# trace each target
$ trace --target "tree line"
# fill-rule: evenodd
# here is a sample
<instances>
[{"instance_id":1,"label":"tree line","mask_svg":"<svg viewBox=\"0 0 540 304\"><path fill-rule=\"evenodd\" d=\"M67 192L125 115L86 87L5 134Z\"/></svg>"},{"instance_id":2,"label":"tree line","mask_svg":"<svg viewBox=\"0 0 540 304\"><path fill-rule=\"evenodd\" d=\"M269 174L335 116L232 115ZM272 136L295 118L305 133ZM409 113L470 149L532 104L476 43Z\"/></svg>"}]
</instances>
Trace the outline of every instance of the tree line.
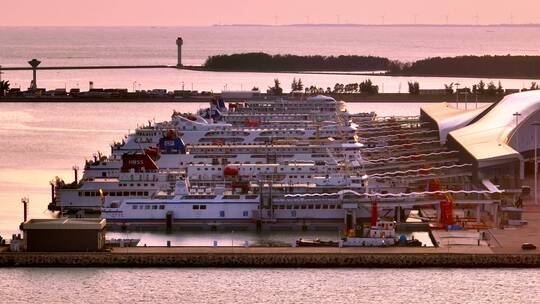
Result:
<instances>
[{"instance_id":1,"label":"tree line","mask_svg":"<svg viewBox=\"0 0 540 304\"><path fill-rule=\"evenodd\" d=\"M291 93L298 93L321 94L352 94L357 93L371 95L379 94L379 87L372 82L371 79L367 79L359 83L352 83L346 84L336 83L333 88L329 87L325 89L315 86L305 86L300 78L293 78L291 85ZM268 94L277 95L283 94L283 90L280 80L276 78L273 85L268 87L267 92ZM251 90L256 91L260 90L256 86Z\"/></svg>"},{"instance_id":2,"label":"tree line","mask_svg":"<svg viewBox=\"0 0 540 304\"><path fill-rule=\"evenodd\" d=\"M394 61L384 57L351 55L341 56L326 56L314 55L304 56L285 54L287 55L272 55L260 52L258 53L246 53L210 56L204 64L204 68L211 70L244 71L380 71L386 71L388 75L423 76L463 76L486 77L519 77L540 78L540 56L514 56L510 55L502 56L475 56L437 57L424 59L409 63Z\"/></svg>"},{"instance_id":3,"label":"tree line","mask_svg":"<svg viewBox=\"0 0 540 304\"><path fill-rule=\"evenodd\" d=\"M241 53L243 54L222 55L210 56L205 62L204 67L211 70L244 71L337 71L361 71L386 70L390 63L389 59L380 57L347 55L348 56L322 56L318 55L310 56L288 55L271 55L264 53Z\"/></svg>"},{"instance_id":4,"label":"tree line","mask_svg":"<svg viewBox=\"0 0 540 304\"><path fill-rule=\"evenodd\" d=\"M508 55L504 56L478 56L440 57L431 58L420 60L407 64L392 62L388 69L389 73L394 75L427 76L455 76L510 77L540 77L540 56L515 56Z\"/></svg>"}]
</instances>

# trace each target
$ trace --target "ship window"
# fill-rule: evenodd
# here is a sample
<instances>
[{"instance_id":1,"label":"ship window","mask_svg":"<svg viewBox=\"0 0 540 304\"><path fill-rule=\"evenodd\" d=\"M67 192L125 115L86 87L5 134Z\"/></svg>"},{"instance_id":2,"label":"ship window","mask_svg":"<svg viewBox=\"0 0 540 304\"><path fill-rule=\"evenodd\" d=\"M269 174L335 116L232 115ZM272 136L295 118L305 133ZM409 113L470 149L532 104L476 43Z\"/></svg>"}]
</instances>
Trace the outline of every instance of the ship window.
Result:
<instances>
[{"instance_id":1,"label":"ship window","mask_svg":"<svg viewBox=\"0 0 540 304\"><path fill-rule=\"evenodd\" d=\"M150 209L150 205L145 205L145 209Z\"/></svg>"},{"instance_id":2,"label":"ship window","mask_svg":"<svg viewBox=\"0 0 540 304\"><path fill-rule=\"evenodd\" d=\"M116 196L116 192L110 192L109 195L112 196Z\"/></svg>"},{"instance_id":3,"label":"ship window","mask_svg":"<svg viewBox=\"0 0 540 304\"><path fill-rule=\"evenodd\" d=\"M305 209L308 207L305 205L301 205L301 209Z\"/></svg>"},{"instance_id":4,"label":"ship window","mask_svg":"<svg viewBox=\"0 0 540 304\"><path fill-rule=\"evenodd\" d=\"M162 210L166 208L165 207L164 205L160 205L159 208L160 209Z\"/></svg>"},{"instance_id":5,"label":"ship window","mask_svg":"<svg viewBox=\"0 0 540 304\"><path fill-rule=\"evenodd\" d=\"M205 205L200 205L200 208L201 210L205 210L207 206Z\"/></svg>"},{"instance_id":6,"label":"ship window","mask_svg":"<svg viewBox=\"0 0 540 304\"><path fill-rule=\"evenodd\" d=\"M292 209L292 205L287 205L286 208L288 209Z\"/></svg>"},{"instance_id":7,"label":"ship window","mask_svg":"<svg viewBox=\"0 0 540 304\"><path fill-rule=\"evenodd\" d=\"M248 211L243 211L243 216L246 217L250 214L249 213Z\"/></svg>"},{"instance_id":8,"label":"ship window","mask_svg":"<svg viewBox=\"0 0 540 304\"><path fill-rule=\"evenodd\" d=\"M78 193L78 196L83 196L83 194L80 190Z\"/></svg>"},{"instance_id":9,"label":"ship window","mask_svg":"<svg viewBox=\"0 0 540 304\"><path fill-rule=\"evenodd\" d=\"M142 185L139 183L136 185L139 187Z\"/></svg>"},{"instance_id":10,"label":"ship window","mask_svg":"<svg viewBox=\"0 0 540 304\"><path fill-rule=\"evenodd\" d=\"M292 210L291 212L291 216L296 217L296 210Z\"/></svg>"},{"instance_id":11,"label":"ship window","mask_svg":"<svg viewBox=\"0 0 540 304\"><path fill-rule=\"evenodd\" d=\"M315 205L315 209L321 209L321 205Z\"/></svg>"},{"instance_id":12,"label":"ship window","mask_svg":"<svg viewBox=\"0 0 540 304\"><path fill-rule=\"evenodd\" d=\"M147 192L146 190L144 193L144 196L148 196L149 194L148 190Z\"/></svg>"},{"instance_id":13,"label":"ship window","mask_svg":"<svg viewBox=\"0 0 540 304\"><path fill-rule=\"evenodd\" d=\"M149 184L152 186L154 186L154 183Z\"/></svg>"},{"instance_id":14,"label":"ship window","mask_svg":"<svg viewBox=\"0 0 540 304\"><path fill-rule=\"evenodd\" d=\"M300 206L298 205L293 205L293 209L299 209Z\"/></svg>"},{"instance_id":15,"label":"ship window","mask_svg":"<svg viewBox=\"0 0 540 304\"><path fill-rule=\"evenodd\" d=\"M156 205L152 205L152 209L155 210L159 207Z\"/></svg>"},{"instance_id":16,"label":"ship window","mask_svg":"<svg viewBox=\"0 0 540 304\"><path fill-rule=\"evenodd\" d=\"M337 210L338 209L341 209L342 206L338 204L339 205L336 205Z\"/></svg>"},{"instance_id":17,"label":"ship window","mask_svg":"<svg viewBox=\"0 0 540 304\"><path fill-rule=\"evenodd\" d=\"M102 172L102 177L106 177L106 172Z\"/></svg>"},{"instance_id":18,"label":"ship window","mask_svg":"<svg viewBox=\"0 0 540 304\"><path fill-rule=\"evenodd\" d=\"M132 209L136 209L139 207L137 205L133 205L132 208Z\"/></svg>"},{"instance_id":19,"label":"ship window","mask_svg":"<svg viewBox=\"0 0 540 304\"><path fill-rule=\"evenodd\" d=\"M119 191L119 193L118 191L116 196L122 196L122 192Z\"/></svg>"},{"instance_id":20,"label":"ship window","mask_svg":"<svg viewBox=\"0 0 540 304\"><path fill-rule=\"evenodd\" d=\"M142 196L143 194L143 192L137 192L136 195L138 196Z\"/></svg>"},{"instance_id":21,"label":"ship window","mask_svg":"<svg viewBox=\"0 0 540 304\"><path fill-rule=\"evenodd\" d=\"M314 205L308 205L308 209L314 209Z\"/></svg>"},{"instance_id":22,"label":"ship window","mask_svg":"<svg viewBox=\"0 0 540 304\"><path fill-rule=\"evenodd\" d=\"M194 210L199 210L199 205L193 205L192 208Z\"/></svg>"},{"instance_id":23,"label":"ship window","mask_svg":"<svg viewBox=\"0 0 540 304\"><path fill-rule=\"evenodd\" d=\"M123 196L129 196L129 192L125 191L123 192Z\"/></svg>"},{"instance_id":24,"label":"ship window","mask_svg":"<svg viewBox=\"0 0 540 304\"><path fill-rule=\"evenodd\" d=\"M132 196L136 196L136 192L135 191L131 191L133 192L130 192L131 197Z\"/></svg>"},{"instance_id":25,"label":"ship window","mask_svg":"<svg viewBox=\"0 0 540 304\"><path fill-rule=\"evenodd\" d=\"M145 183L144 182L144 186L147 186L149 184Z\"/></svg>"},{"instance_id":26,"label":"ship window","mask_svg":"<svg viewBox=\"0 0 540 304\"><path fill-rule=\"evenodd\" d=\"M335 205L329 205L329 209L335 209Z\"/></svg>"}]
</instances>

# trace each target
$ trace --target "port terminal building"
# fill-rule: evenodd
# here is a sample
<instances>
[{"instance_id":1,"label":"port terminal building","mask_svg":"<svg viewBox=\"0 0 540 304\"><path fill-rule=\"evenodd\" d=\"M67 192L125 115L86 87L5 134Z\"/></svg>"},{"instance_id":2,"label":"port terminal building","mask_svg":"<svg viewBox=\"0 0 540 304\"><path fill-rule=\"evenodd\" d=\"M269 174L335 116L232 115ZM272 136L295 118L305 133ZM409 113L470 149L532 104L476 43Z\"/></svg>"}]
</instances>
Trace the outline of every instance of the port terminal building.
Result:
<instances>
[{"instance_id":1,"label":"port terminal building","mask_svg":"<svg viewBox=\"0 0 540 304\"><path fill-rule=\"evenodd\" d=\"M421 107L420 120L430 128L438 132L441 145L446 145L448 149L458 151L461 161L473 164L473 180L489 189L495 187L508 190L519 190L526 173L534 172L534 158L535 150L540 142L539 138L540 116L540 91L536 90L508 95L498 102L493 104L477 107L469 105L467 110L463 104L458 107L449 103L429 104Z\"/></svg>"},{"instance_id":2,"label":"port terminal building","mask_svg":"<svg viewBox=\"0 0 540 304\"><path fill-rule=\"evenodd\" d=\"M33 252L86 252L103 250L105 245L105 234L106 220L99 218L60 218L58 219L32 219L27 221L22 224L22 228L24 235L25 245L26 251Z\"/></svg>"}]
</instances>

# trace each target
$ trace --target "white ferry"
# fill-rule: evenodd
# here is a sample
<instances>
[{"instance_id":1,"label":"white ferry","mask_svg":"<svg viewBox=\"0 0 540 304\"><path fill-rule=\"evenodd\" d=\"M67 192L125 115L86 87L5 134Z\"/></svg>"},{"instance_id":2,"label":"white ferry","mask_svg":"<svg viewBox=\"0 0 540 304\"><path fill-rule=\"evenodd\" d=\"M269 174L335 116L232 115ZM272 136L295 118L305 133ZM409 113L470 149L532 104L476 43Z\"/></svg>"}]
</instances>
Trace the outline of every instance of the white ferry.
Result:
<instances>
[{"instance_id":1,"label":"white ferry","mask_svg":"<svg viewBox=\"0 0 540 304\"><path fill-rule=\"evenodd\" d=\"M173 197L158 199L131 199L119 200L106 207L101 209L102 217L112 222L165 220L168 215L174 220L230 221L251 222L263 218L274 220L291 220L308 219L341 220L345 218L347 211L343 209L338 196L332 196L317 198L293 199L282 198L276 199L274 206L265 206L261 208L263 200L259 194L237 194L225 191L225 187L216 187L213 192L192 194L188 191L189 187L185 182L179 181L176 186L176 191ZM366 216L370 214L365 210L365 214L356 214L360 216Z\"/></svg>"},{"instance_id":2,"label":"white ferry","mask_svg":"<svg viewBox=\"0 0 540 304\"><path fill-rule=\"evenodd\" d=\"M111 144L111 155L121 156L124 152L136 151L153 146L157 146L165 139L169 139L172 137L180 137L184 145L221 144L256 144L269 143L280 139L299 140L329 138L337 138L352 141L357 133L357 128L356 124L341 125L333 123L325 124L320 124L316 126L310 125L303 127L260 127L254 126L238 127L234 127L228 124L222 124L210 123L199 116L192 120L183 116L177 116L167 127L158 125L136 129L135 133L128 135L126 139L121 142Z\"/></svg>"},{"instance_id":3,"label":"white ferry","mask_svg":"<svg viewBox=\"0 0 540 304\"><path fill-rule=\"evenodd\" d=\"M128 198L150 198L160 194L169 194L173 193L176 182L181 176L181 171L167 170L160 169L150 155L142 153L129 153L122 156L122 165L118 171L118 177L89 177L88 175L78 183L66 184L60 181L55 184L55 202L57 206L63 209L95 209L109 204L114 200Z\"/></svg>"},{"instance_id":4,"label":"white ferry","mask_svg":"<svg viewBox=\"0 0 540 304\"><path fill-rule=\"evenodd\" d=\"M341 161L348 161L354 165L362 163L361 151L364 146L360 143L342 143L330 140L317 144L309 142L296 141L295 143L272 145L257 144L249 145L195 145L186 147L178 137L171 140L163 140L160 144L160 149L145 149L148 150L157 151L156 163L160 169L179 170L185 170L188 166L196 164L252 164L279 163L287 161L312 161L321 163L334 164ZM110 157L101 156L86 162L83 179L102 177L117 177L122 163L122 156L114 155Z\"/></svg>"},{"instance_id":5,"label":"white ferry","mask_svg":"<svg viewBox=\"0 0 540 304\"><path fill-rule=\"evenodd\" d=\"M222 99L211 102L210 108L199 111L200 115L206 118L210 118L216 121L221 121L237 125L243 125L255 123L259 125L266 124L274 124L293 120L302 121L334 121L338 120L343 121L350 121L345 102L341 101L337 101L332 97L321 95L297 99L288 99L280 97L261 99L253 99L240 102L230 102L228 110Z\"/></svg>"}]
</instances>

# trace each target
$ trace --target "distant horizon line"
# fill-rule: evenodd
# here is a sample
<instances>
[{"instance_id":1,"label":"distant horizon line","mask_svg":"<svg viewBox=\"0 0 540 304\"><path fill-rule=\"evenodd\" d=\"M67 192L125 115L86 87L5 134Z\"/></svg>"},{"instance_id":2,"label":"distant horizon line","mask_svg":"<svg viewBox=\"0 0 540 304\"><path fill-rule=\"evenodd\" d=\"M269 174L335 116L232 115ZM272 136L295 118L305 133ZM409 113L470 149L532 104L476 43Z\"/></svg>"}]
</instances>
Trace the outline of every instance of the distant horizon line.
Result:
<instances>
[{"instance_id":1,"label":"distant horizon line","mask_svg":"<svg viewBox=\"0 0 540 304\"><path fill-rule=\"evenodd\" d=\"M482 24L454 23L447 24L435 23L421 23L417 24L409 23L399 23L377 24L365 23L367 24L355 23L293 23L289 24L222 24L200 25L0 25L0 28L83 28L103 28L122 27L145 28L164 28L187 27L540 27L540 23L518 23L514 24L504 23Z\"/></svg>"}]
</instances>

